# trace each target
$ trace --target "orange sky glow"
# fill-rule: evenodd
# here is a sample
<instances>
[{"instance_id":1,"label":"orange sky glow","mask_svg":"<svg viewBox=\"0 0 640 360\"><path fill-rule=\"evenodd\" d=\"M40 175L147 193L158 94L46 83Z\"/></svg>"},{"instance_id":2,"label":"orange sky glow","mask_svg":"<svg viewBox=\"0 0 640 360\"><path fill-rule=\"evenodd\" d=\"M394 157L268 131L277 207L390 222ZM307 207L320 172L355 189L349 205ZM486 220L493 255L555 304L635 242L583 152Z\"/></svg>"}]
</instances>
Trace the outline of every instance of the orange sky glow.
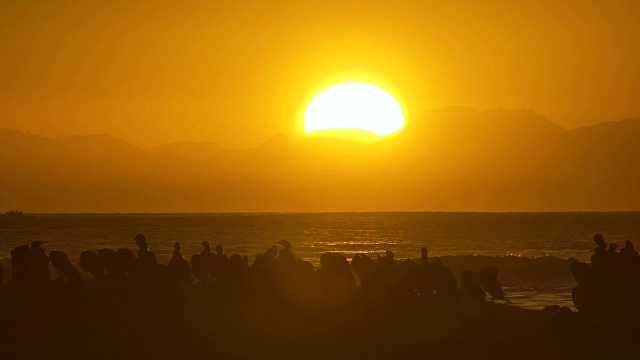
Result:
<instances>
[{"instance_id":1,"label":"orange sky glow","mask_svg":"<svg viewBox=\"0 0 640 360\"><path fill-rule=\"evenodd\" d=\"M409 122L427 110L453 105L481 108L531 109L567 129L640 115L640 47L640 8L635 1L530 1L507 3L500 1L356 1L346 4L342 1L190 1L77 2L55 1L6 1L0 4L0 119L0 127L26 130L47 136L107 133L144 147L179 141L211 141L228 148L248 148L257 146L279 133L288 133L300 126L302 107L321 87L345 80L373 82L393 94L402 103Z\"/></svg>"}]
</instances>

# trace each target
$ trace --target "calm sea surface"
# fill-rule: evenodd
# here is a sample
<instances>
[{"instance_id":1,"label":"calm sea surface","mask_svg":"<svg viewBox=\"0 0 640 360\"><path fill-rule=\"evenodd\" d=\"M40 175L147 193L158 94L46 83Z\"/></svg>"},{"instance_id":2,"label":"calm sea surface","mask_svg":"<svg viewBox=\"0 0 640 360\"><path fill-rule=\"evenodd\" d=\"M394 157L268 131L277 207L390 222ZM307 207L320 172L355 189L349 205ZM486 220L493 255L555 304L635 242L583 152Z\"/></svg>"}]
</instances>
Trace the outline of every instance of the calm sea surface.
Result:
<instances>
[{"instance_id":1,"label":"calm sea surface","mask_svg":"<svg viewBox=\"0 0 640 360\"><path fill-rule=\"evenodd\" d=\"M296 255L317 264L321 253L328 251L340 252L349 257L356 253L382 254L386 250L392 250L399 259L420 257L420 247L427 246L431 256L458 257L467 255L496 256L514 255L525 258L551 256L563 259L574 258L588 262L594 245L592 241L594 233L602 233L607 241L623 245L627 239L640 246L640 213L308 213L286 214L31 214L23 216L0 216L0 261L7 267L11 249L18 245L38 240L46 241L45 249L65 251L76 263L81 251L105 248L135 247L134 236L139 233L146 234L150 249L156 253L159 261L166 263L171 255L173 242L181 242L185 258L201 250L200 242L207 239L212 245L221 244L227 252L253 256L268 249L273 242L285 239L292 243ZM567 281L555 283L551 286L516 281L512 280L504 285L517 305L534 308L551 304L570 305L570 290L573 285Z\"/></svg>"}]
</instances>

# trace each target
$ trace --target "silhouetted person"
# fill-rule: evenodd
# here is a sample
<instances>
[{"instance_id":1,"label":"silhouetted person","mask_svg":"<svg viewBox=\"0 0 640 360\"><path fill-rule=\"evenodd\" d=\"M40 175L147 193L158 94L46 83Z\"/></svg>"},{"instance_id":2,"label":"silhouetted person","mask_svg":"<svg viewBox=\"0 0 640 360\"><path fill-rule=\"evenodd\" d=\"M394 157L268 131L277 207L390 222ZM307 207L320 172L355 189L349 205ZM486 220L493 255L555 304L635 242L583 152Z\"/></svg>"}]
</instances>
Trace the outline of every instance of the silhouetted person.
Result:
<instances>
[{"instance_id":1,"label":"silhouetted person","mask_svg":"<svg viewBox=\"0 0 640 360\"><path fill-rule=\"evenodd\" d=\"M594 271L599 272L603 272L605 267L606 257L607 247L606 249L606 244L602 235L598 233L594 237L594 241L597 246L593 251L594 253L591 258L592 266Z\"/></svg>"},{"instance_id":2,"label":"silhouetted person","mask_svg":"<svg viewBox=\"0 0 640 360\"><path fill-rule=\"evenodd\" d=\"M212 256L209 244L206 240L202 242L203 249L200 254L195 254L191 256L190 263L193 276L200 282L203 283L209 282L211 280L209 276L211 260Z\"/></svg>"},{"instance_id":3,"label":"silhouetted person","mask_svg":"<svg viewBox=\"0 0 640 360\"><path fill-rule=\"evenodd\" d=\"M226 278L228 274L228 258L223 249L222 245L216 245L214 249L215 249L215 254L212 254L211 261L211 276L213 280L220 282L226 282L227 280Z\"/></svg>"},{"instance_id":4,"label":"silhouetted person","mask_svg":"<svg viewBox=\"0 0 640 360\"><path fill-rule=\"evenodd\" d=\"M12 277L10 280L10 284L19 283L28 283L30 280L29 271L29 267L31 252L31 248L27 245L20 245L11 250Z\"/></svg>"},{"instance_id":5,"label":"silhouetted person","mask_svg":"<svg viewBox=\"0 0 640 360\"><path fill-rule=\"evenodd\" d=\"M461 285L459 291L460 298L463 300L466 300L472 303L478 303L486 301L486 295L485 291L482 286L480 280L480 274L477 272L469 270L463 270L460 275L460 281Z\"/></svg>"},{"instance_id":6,"label":"silhouetted person","mask_svg":"<svg viewBox=\"0 0 640 360\"><path fill-rule=\"evenodd\" d=\"M578 284L572 291L572 299L575 307L581 312L587 312L587 313L596 311L601 306L599 290L591 270L587 264L577 261L572 263L571 268L574 278Z\"/></svg>"},{"instance_id":7,"label":"silhouetted person","mask_svg":"<svg viewBox=\"0 0 640 360\"><path fill-rule=\"evenodd\" d=\"M271 282L277 296L287 301L300 305L307 305L310 301L312 289L311 288L314 284L315 271L312 264L299 258L296 258L293 252L291 243L285 239L274 243L283 246L279 250L272 269L270 270L271 278Z\"/></svg>"},{"instance_id":8,"label":"silhouetted person","mask_svg":"<svg viewBox=\"0 0 640 360\"><path fill-rule=\"evenodd\" d=\"M398 277L396 285L393 290L393 298L397 301L406 301L407 299L414 298L418 296L416 292L420 285L420 268L418 264L411 259L403 259L398 266Z\"/></svg>"},{"instance_id":9,"label":"silhouetted person","mask_svg":"<svg viewBox=\"0 0 640 360\"><path fill-rule=\"evenodd\" d=\"M310 279L314 276L315 272L314 266L311 262L303 260L299 258L295 258L292 269L296 273L296 277L304 284L309 284L311 283Z\"/></svg>"},{"instance_id":10,"label":"silhouetted person","mask_svg":"<svg viewBox=\"0 0 640 360\"><path fill-rule=\"evenodd\" d=\"M429 265L428 258L428 250L426 247L422 247L421 250L421 255L420 264L422 267L426 267Z\"/></svg>"},{"instance_id":11,"label":"silhouetted person","mask_svg":"<svg viewBox=\"0 0 640 360\"><path fill-rule=\"evenodd\" d=\"M355 272L358 277L360 284L364 289L370 286L373 268L373 261L369 257L364 254L357 254L352 258L351 265Z\"/></svg>"},{"instance_id":12,"label":"silhouetted person","mask_svg":"<svg viewBox=\"0 0 640 360\"><path fill-rule=\"evenodd\" d=\"M440 258L436 256L431 263L431 269L433 277L433 287L435 292L435 296L449 303L454 303L457 299L457 284L454 276L449 267L443 265Z\"/></svg>"},{"instance_id":13,"label":"silhouetted person","mask_svg":"<svg viewBox=\"0 0 640 360\"><path fill-rule=\"evenodd\" d=\"M206 266L207 270L207 276L210 280L214 280L215 276L214 262L216 261L214 259L215 255L211 251L210 245L208 241L202 241L203 251L201 249L199 262L200 261Z\"/></svg>"},{"instance_id":14,"label":"silhouetted person","mask_svg":"<svg viewBox=\"0 0 640 360\"><path fill-rule=\"evenodd\" d=\"M590 268L588 264L581 262L576 261L572 263L571 268L572 274L577 283L580 285L592 286L594 282L593 275Z\"/></svg>"},{"instance_id":15,"label":"silhouetted person","mask_svg":"<svg viewBox=\"0 0 640 360\"><path fill-rule=\"evenodd\" d=\"M388 250L385 251L385 256L389 261L393 261L394 259L394 255L392 251Z\"/></svg>"},{"instance_id":16,"label":"silhouetted person","mask_svg":"<svg viewBox=\"0 0 640 360\"><path fill-rule=\"evenodd\" d=\"M292 266L295 260L295 257L292 250L292 246L290 242L285 240L279 241L274 243L283 246L278 252L276 260L276 266L282 268L286 268Z\"/></svg>"},{"instance_id":17,"label":"silhouetted person","mask_svg":"<svg viewBox=\"0 0 640 360\"><path fill-rule=\"evenodd\" d=\"M292 251L292 245L287 240L282 240L274 243L282 246L282 248L278 249L278 254L275 260L273 271L274 285L278 288L276 289L279 294L288 298L292 296L298 285L296 281L296 275L294 272L295 257Z\"/></svg>"},{"instance_id":18,"label":"silhouetted person","mask_svg":"<svg viewBox=\"0 0 640 360\"><path fill-rule=\"evenodd\" d=\"M258 277L261 281L265 281L265 284L271 292L276 272L276 262L277 256L279 251L277 245L272 245L269 249L262 254L261 258L261 262L257 268L262 274L258 275Z\"/></svg>"},{"instance_id":19,"label":"silhouetted person","mask_svg":"<svg viewBox=\"0 0 640 360\"><path fill-rule=\"evenodd\" d=\"M105 270L105 277L112 279L125 279L126 275L124 267L119 264L118 257L115 251L107 248L103 248L98 251L98 258Z\"/></svg>"},{"instance_id":20,"label":"silhouetted person","mask_svg":"<svg viewBox=\"0 0 640 360\"><path fill-rule=\"evenodd\" d=\"M286 240L282 240L275 243L283 246L283 247L279 252L277 258L278 262L285 263L289 263L293 261L295 257L292 251L292 247L290 242Z\"/></svg>"},{"instance_id":21,"label":"silhouetted person","mask_svg":"<svg viewBox=\"0 0 640 360\"><path fill-rule=\"evenodd\" d=\"M246 274L244 266L242 256L235 254L228 258L225 279L225 283L226 289L232 297L236 297L242 295L244 291L246 283Z\"/></svg>"},{"instance_id":22,"label":"silhouetted person","mask_svg":"<svg viewBox=\"0 0 640 360\"><path fill-rule=\"evenodd\" d=\"M427 301L433 294L434 289L433 286L433 274L431 266L428 259L428 249L425 247L421 247L421 253L418 286L417 290L420 295Z\"/></svg>"},{"instance_id":23,"label":"silhouetted person","mask_svg":"<svg viewBox=\"0 0 640 360\"><path fill-rule=\"evenodd\" d=\"M347 260L342 254L327 252L320 257L320 267L316 273L318 281L318 290L323 297L326 305L343 304L352 298L355 293L356 286L351 269Z\"/></svg>"},{"instance_id":24,"label":"silhouetted person","mask_svg":"<svg viewBox=\"0 0 640 360\"><path fill-rule=\"evenodd\" d=\"M253 296L262 300L271 296L271 290L269 269L264 254L257 254L250 268L250 286L253 292Z\"/></svg>"},{"instance_id":25,"label":"silhouetted person","mask_svg":"<svg viewBox=\"0 0 640 360\"><path fill-rule=\"evenodd\" d=\"M121 248L115 251L115 263L116 273L123 277L121 278L133 280L139 283L140 281L140 273L138 264L133 251L127 248Z\"/></svg>"},{"instance_id":26,"label":"silhouetted person","mask_svg":"<svg viewBox=\"0 0 640 360\"><path fill-rule=\"evenodd\" d=\"M394 254L390 251L386 251L384 257L378 256L377 260L374 265L372 273L372 280L376 289L377 296L384 298L389 295L397 283L399 274L397 265L394 259Z\"/></svg>"},{"instance_id":27,"label":"silhouetted person","mask_svg":"<svg viewBox=\"0 0 640 360\"><path fill-rule=\"evenodd\" d=\"M638 258L638 253L635 249L633 243L629 240L625 241L625 246L621 249L620 254L624 259L631 261L636 261L634 260Z\"/></svg>"},{"instance_id":28,"label":"silhouetted person","mask_svg":"<svg viewBox=\"0 0 640 360\"><path fill-rule=\"evenodd\" d=\"M50 281L49 264L49 259L44 250L41 246L46 242L34 241L31 245L31 250L30 254L28 258L28 269L29 277L31 282L41 284L45 284Z\"/></svg>"},{"instance_id":29,"label":"silhouetted person","mask_svg":"<svg viewBox=\"0 0 640 360\"><path fill-rule=\"evenodd\" d=\"M634 298L636 302L640 302L640 257L635 249L633 243L627 239L624 246L619 253L620 267L621 275L625 282L625 290L628 294L629 297Z\"/></svg>"},{"instance_id":30,"label":"silhouetted person","mask_svg":"<svg viewBox=\"0 0 640 360\"><path fill-rule=\"evenodd\" d=\"M148 250L148 245L146 237L142 234L135 235L135 242L139 248L138 252L137 267L137 275L136 280L138 284L149 285L158 280L158 269L156 257L154 253Z\"/></svg>"},{"instance_id":31,"label":"silhouetted person","mask_svg":"<svg viewBox=\"0 0 640 360\"><path fill-rule=\"evenodd\" d=\"M594 235L594 242L597 246L595 250L594 248L594 251L598 250L599 251L606 251L606 243L604 240L603 236L599 233L598 233Z\"/></svg>"},{"instance_id":32,"label":"silhouetted person","mask_svg":"<svg viewBox=\"0 0 640 360\"><path fill-rule=\"evenodd\" d=\"M135 235L135 242L139 248L138 253L138 259L142 266L146 267L149 266L153 266L157 265L156 257L154 253L148 250L148 244L145 235L141 234Z\"/></svg>"},{"instance_id":33,"label":"silhouetted person","mask_svg":"<svg viewBox=\"0 0 640 360\"><path fill-rule=\"evenodd\" d=\"M275 259L277 258L278 252L279 252L277 247L274 245L264 253L264 256L268 263L275 263Z\"/></svg>"},{"instance_id":34,"label":"silhouetted person","mask_svg":"<svg viewBox=\"0 0 640 360\"><path fill-rule=\"evenodd\" d=\"M211 250L210 245L208 241L202 241L201 244L203 246L203 250L201 250L200 255L209 256L207 255L211 254Z\"/></svg>"},{"instance_id":35,"label":"silhouetted person","mask_svg":"<svg viewBox=\"0 0 640 360\"><path fill-rule=\"evenodd\" d=\"M202 283L209 281L208 272L208 268L204 262L200 254L193 254L190 260L190 264L193 276L198 281Z\"/></svg>"},{"instance_id":36,"label":"silhouetted person","mask_svg":"<svg viewBox=\"0 0 640 360\"><path fill-rule=\"evenodd\" d=\"M191 282L191 268L189 262L185 260L181 253L181 247L179 242L175 242L174 245L173 256L169 261L167 267L169 281L171 284Z\"/></svg>"},{"instance_id":37,"label":"silhouetted person","mask_svg":"<svg viewBox=\"0 0 640 360\"><path fill-rule=\"evenodd\" d=\"M616 249L617 249L617 244L613 243L609 244L609 247L607 251L607 254L611 256L616 256L618 253Z\"/></svg>"},{"instance_id":38,"label":"silhouetted person","mask_svg":"<svg viewBox=\"0 0 640 360\"><path fill-rule=\"evenodd\" d=\"M606 245L601 235L597 234L594 240L598 246L592 258L592 265L591 270L587 264L576 262L572 264L572 271L578 285L573 289L572 294L574 304L579 311L587 313L602 313L634 311L640 302L640 265L637 261L638 255L630 241L625 242L625 246L619 254L616 250L616 244L611 244L605 252Z\"/></svg>"},{"instance_id":39,"label":"silhouetted person","mask_svg":"<svg viewBox=\"0 0 640 360\"><path fill-rule=\"evenodd\" d=\"M502 286L498 279L499 274L499 270L495 267L489 267L481 270L479 274L479 279L482 286L492 297L492 302L495 302L495 299L505 300L507 303L511 303L511 301L505 297L506 295L503 291Z\"/></svg>"},{"instance_id":40,"label":"silhouetted person","mask_svg":"<svg viewBox=\"0 0 640 360\"><path fill-rule=\"evenodd\" d=\"M50 260L52 265L59 275L57 280L62 283L70 287L76 288L81 287L82 283L82 279L79 273L71 263L66 253L59 251L51 251L49 255Z\"/></svg>"},{"instance_id":41,"label":"silhouetted person","mask_svg":"<svg viewBox=\"0 0 640 360\"><path fill-rule=\"evenodd\" d=\"M92 251L83 251L81 254L79 263L81 270L90 273L94 279L100 279L105 277L105 269L97 254Z\"/></svg>"},{"instance_id":42,"label":"silhouetted person","mask_svg":"<svg viewBox=\"0 0 640 360\"><path fill-rule=\"evenodd\" d=\"M617 244L611 242L608 249L605 254L605 263L604 261L605 269L605 276L607 276L605 280L610 283L614 282L618 282L620 274L622 276L622 264L620 261L619 253L617 251Z\"/></svg>"}]
</instances>

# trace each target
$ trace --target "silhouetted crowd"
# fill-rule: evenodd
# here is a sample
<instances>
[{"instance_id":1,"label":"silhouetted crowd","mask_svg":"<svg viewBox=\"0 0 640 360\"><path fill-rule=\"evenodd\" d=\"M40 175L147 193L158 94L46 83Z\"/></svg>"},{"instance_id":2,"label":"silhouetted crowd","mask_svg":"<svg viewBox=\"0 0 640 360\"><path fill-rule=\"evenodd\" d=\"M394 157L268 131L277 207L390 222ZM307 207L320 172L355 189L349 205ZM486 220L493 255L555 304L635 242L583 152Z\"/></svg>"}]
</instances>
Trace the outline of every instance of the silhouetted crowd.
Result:
<instances>
[{"instance_id":1,"label":"silhouetted crowd","mask_svg":"<svg viewBox=\"0 0 640 360\"><path fill-rule=\"evenodd\" d=\"M608 247L602 235L597 233L594 237L594 241L597 246L593 251L594 253L591 258L591 265L581 262L573 262L572 267L572 273L578 285L571 292L575 307L581 312L588 313L625 312L637 311L640 304L640 257L631 241L626 241L624 247L618 252L616 243L611 243Z\"/></svg>"},{"instance_id":2,"label":"silhouetted crowd","mask_svg":"<svg viewBox=\"0 0 640 360\"><path fill-rule=\"evenodd\" d=\"M316 270L311 263L295 256L290 243L285 240L279 241L265 252L257 255L251 265L247 256L225 254L222 246L218 245L212 250L207 240L202 242L203 249L188 260L182 255L180 243L175 243L172 257L166 265L159 264L154 253L149 250L146 237L139 233L135 238L137 255L127 247L116 250L105 248L97 252L85 251L80 254L79 267L93 278L93 284L107 284L111 286L136 286L142 288L163 288L195 284L214 287L222 292L236 297L263 300L283 301L299 306L330 306L348 303L356 298L371 301L391 301L412 300L428 302L435 301L454 304L459 302L478 303L486 301L488 291L492 301L500 299L508 302L498 279L499 271L493 266L478 271L464 270L460 276L460 288L450 269L441 262L440 258L429 259L427 249L423 247L420 260L405 259L398 262L390 250L373 260L365 254L355 254L350 264L343 254L328 252L320 257L320 267ZM53 283L73 292L81 293L86 282L63 251L52 251L47 255L41 241L35 241L30 245L21 245L11 251L12 276L8 284L16 286L44 286L50 283L49 263L55 270L58 276Z\"/></svg>"},{"instance_id":3,"label":"silhouetted crowd","mask_svg":"<svg viewBox=\"0 0 640 360\"><path fill-rule=\"evenodd\" d=\"M609 317L589 316L610 309L631 309L639 304L640 260L630 241L620 252L613 245L607 248L602 236L596 235L596 248L590 265L577 262L571 266L578 285L572 293L580 314L556 305L534 312L515 307L490 305L495 300L508 301L500 284L498 268L489 266L478 271L462 270L458 282L450 269L438 257L431 259L425 247L418 259L396 259L390 250L380 255L355 254L349 261L343 254L328 252L321 255L318 267L296 256L290 243L283 239L250 261L248 256L227 255L219 244L213 248L204 240L200 252L184 258L179 242L174 244L173 255L167 264L159 264L144 235L135 236L136 252L126 248L81 252L77 268L63 251L45 251L46 244L38 241L11 250L12 273L7 286L0 286L0 352L8 358L65 359L283 358L293 359L434 357L443 358L591 358L636 358L640 351L637 341L640 313L636 311Z\"/></svg>"},{"instance_id":4,"label":"silhouetted crowd","mask_svg":"<svg viewBox=\"0 0 640 360\"><path fill-rule=\"evenodd\" d=\"M411 259L395 260L393 252L387 250L384 256L377 255L375 260L364 254L354 255L350 263L342 254L329 252L322 254L318 270L309 262L295 256L290 243L283 239L263 253L257 255L251 265L247 256L225 254L221 244L212 249L207 241L202 242L203 249L188 260L182 255L180 243L175 243L172 257L167 264L159 264L154 253L149 250L146 237L140 233L135 238L137 254L127 248L82 252L79 261L80 269L91 276L95 285L104 284L145 288L163 288L195 284L213 287L232 296L263 300L283 301L300 306L329 306L347 303L355 299L364 299L370 301L391 301L414 300L427 302L436 301L447 303L481 303L487 300L487 292L492 302L497 299L509 302L498 279L499 271L496 267L488 267L479 271L463 270L460 275L460 287L451 271L439 258L429 259L427 249L422 247L419 262ZM601 234L595 234L594 241L597 246L589 264L574 261L571 270L578 285L573 289L572 295L576 308L584 313L597 312L606 309L632 309L640 303L640 256L629 240L619 252L613 243L607 246ZM18 286L49 286L51 281L50 266L58 273L54 283L72 292L82 292L86 282L65 253L61 251L52 251L47 255L41 241L35 241L30 245L21 245L11 251L12 276L8 284ZM0 285L4 273L0 266Z\"/></svg>"}]
</instances>

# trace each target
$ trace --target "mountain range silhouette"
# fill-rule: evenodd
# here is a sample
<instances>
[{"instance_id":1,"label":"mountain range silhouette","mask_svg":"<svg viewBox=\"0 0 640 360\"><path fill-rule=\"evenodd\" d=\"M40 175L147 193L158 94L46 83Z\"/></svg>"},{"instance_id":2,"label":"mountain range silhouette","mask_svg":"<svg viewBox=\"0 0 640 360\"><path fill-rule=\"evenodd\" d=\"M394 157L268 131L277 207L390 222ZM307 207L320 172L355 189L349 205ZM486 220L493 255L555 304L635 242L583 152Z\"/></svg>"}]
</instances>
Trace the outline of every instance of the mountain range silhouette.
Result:
<instances>
[{"instance_id":1,"label":"mountain range silhouette","mask_svg":"<svg viewBox=\"0 0 640 360\"><path fill-rule=\"evenodd\" d=\"M482 111L460 107L450 107L426 112L409 121L400 133L377 142L363 143L341 138L318 137L290 138L281 134L251 150L227 150L213 143L175 143L145 150L107 135L45 137L10 129L0 130L0 164L3 170L0 180L0 208L22 209L26 212L251 212L340 211L640 211L640 167L636 165L640 155L640 118L612 122L566 130L532 111L495 109Z\"/></svg>"}]
</instances>

